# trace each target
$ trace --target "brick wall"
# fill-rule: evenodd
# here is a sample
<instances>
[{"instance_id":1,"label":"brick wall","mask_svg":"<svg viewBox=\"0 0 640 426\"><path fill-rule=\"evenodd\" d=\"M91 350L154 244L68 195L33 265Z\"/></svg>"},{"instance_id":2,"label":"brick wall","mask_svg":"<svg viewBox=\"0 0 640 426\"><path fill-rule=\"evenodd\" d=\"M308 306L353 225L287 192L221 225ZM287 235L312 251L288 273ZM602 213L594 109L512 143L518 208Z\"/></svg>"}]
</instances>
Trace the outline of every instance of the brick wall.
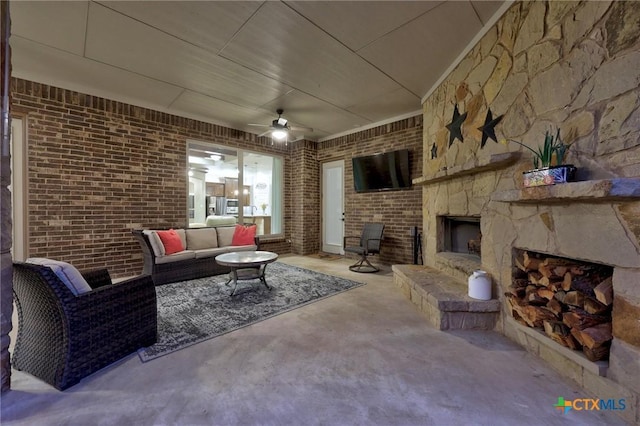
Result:
<instances>
[{"instance_id":1,"label":"brick wall","mask_svg":"<svg viewBox=\"0 0 640 426\"><path fill-rule=\"evenodd\" d=\"M131 235L131 228L186 227L187 164L186 151L187 138L285 156L285 164L289 147L272 147L270 139L215 125L18 79L12 79L12 113L25 117L27 124L28 150L28 196L29 256L49 257L70 262L82 270L107 266L114 277L138 274L142 268L141 251ZM282 254L289 246L280 241L273 244ZM289 232L285 225L285 239ZM285 211L291 207L285 203Z\"/></svg>"},{"instance_id":2,"label":"brick wall","mask_svg":"<svg viewBox=\"0 0 640 426\"><path fill-rule=\"evenodd\" d=\"M358 235L364 221L380 221L386 223L385 240L380 260L387 263L411 263L409 227L421 225L421 190L417 188L383 193L354 194L350 157L408 147L412 154L412 177L420 176L422 119L415 117L320 143L300 141L283 146L272 146L270 139L228 128L20 79L12 79L12 113L23 118L27 124L29 256L49 257L70 262L82 270L107 266L114 278L139 274L142 268L142 253L130 233L133 228L186 227L187 157L187 138L284 156L284 237L265 242L261 248L279 253L312 254L321 249L321 162L345 159L345 235Z\"/></svg>"},{"instance_id":3,"label":"brick wall","mask_svg":"<svg viewBox=\"0 0 640 426\"><path fill-rule=\"evenodd\" d=\"M344 179L345 183L344 203L345 207L345 236L360 235L364 222L380 222L385 224L384 239L380 255L380 261L389 264L413 263L413 256L411 246L410 227L417 226L421 230L422 218L422 189L418 185L406 190L363 193L355 193L353 182L352 157L390 151L405 148L410 150L411 178L416 178L422 175L422 116L417 116L323 142L318 145L318 164L344 159L345 169Z\"/></svg>"}]
</instances>

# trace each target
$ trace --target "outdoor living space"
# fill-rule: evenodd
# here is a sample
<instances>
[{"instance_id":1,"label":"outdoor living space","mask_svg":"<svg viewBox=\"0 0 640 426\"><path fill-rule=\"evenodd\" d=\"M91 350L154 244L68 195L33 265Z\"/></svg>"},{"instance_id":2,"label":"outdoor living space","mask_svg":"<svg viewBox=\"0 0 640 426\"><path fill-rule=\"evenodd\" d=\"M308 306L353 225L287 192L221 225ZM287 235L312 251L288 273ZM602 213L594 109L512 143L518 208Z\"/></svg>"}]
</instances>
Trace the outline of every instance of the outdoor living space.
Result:
<instances>
[{"instance_id":1,"label":"outdoor living space","mask_svg":"<svg viewBox=\"0 0 640 426\"><path fill-rule=\"evenodd\" d=\"M138 2L62 2L57 9L46 2L15 2L14 65L9 81L12 142L2 160L3 240L2 267L2 424L147 424L151 425L268 424L491 425L640 424L640 25L639 1L493 1L437 2L161 2L151 11ZM19 314L10 301L20 263L35 257L67 262L80 271L107 270L114 282L142 279L157 307L157 342L137 348L61 391L12 365ZM212 252L234 246L267 253L260 264L235 280L221 268L242 269L242 258L217 263ZM384 228L367 274L349 270L360 258L361 236L370 227ZM52 15L71 21L63 38L43 24ZM175 234L176 252L148 238L158 232ZM247 243L233 244L235 232L256 232ZM145 55L161 51L162 67ZM346 241L360 241L352 254ZM290 24L273 27L274 17ZM194 235L217 235L203 242ZM424 33L438 27L437 38ZM374 167L382 157L387 169Z\"/></svg>"},{"instance_id":2,"label":"outdoor living space","mask_svg":"<svg viewBox=\"0 0 640 426\"><path fill-rule=\"evenodd\" d=\"M162 424L188 425L237 424L377 424L381 425L412 424L452 425L469 423L499 425L526 424L566 425L566 418L553 407L559 395L569 398L585 397L579 386L558 374L542 360L500 334L490 331L455 331L444 333L430 326L421 314L394 287L390 267L366 276L366 285L142 364L135 354L87 378L68 390L60 392L27 374L14 372L12 378L13 391L2 397L2 422L7 425L60 424ZM348 271L349 259L323 260L313 256L282 256L279 261L354 280L362 279L363 275ZM612 412L585 412L574 420L583 425L626 424Z\"/></svg>"}]
</instances>

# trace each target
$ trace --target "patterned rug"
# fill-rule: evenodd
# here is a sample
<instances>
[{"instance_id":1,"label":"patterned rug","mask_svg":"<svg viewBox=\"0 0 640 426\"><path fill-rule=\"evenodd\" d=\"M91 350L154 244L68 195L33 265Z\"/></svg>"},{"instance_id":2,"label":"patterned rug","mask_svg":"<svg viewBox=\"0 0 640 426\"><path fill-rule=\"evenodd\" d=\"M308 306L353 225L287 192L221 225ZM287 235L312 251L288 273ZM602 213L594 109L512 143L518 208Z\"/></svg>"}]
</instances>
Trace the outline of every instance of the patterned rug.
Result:
<instances>
[{"instance_id":1,"label":"patterned rug","mask_svg":"<svg viewBox=\"0 0 640 426\"><path fill-rule=\"evenodd\" d=\"M235 296L229 297L233 287L224 285L228 279L228 274L163 285L156 287L158 302L158 342L152 346L140 349L138 353L142 363L212 338L255 323L330 296L365 284L312 271L278 262L267 265L265 277L272 290L268 290L257 280L240 281Z\"/></svg>"}]
</instances>

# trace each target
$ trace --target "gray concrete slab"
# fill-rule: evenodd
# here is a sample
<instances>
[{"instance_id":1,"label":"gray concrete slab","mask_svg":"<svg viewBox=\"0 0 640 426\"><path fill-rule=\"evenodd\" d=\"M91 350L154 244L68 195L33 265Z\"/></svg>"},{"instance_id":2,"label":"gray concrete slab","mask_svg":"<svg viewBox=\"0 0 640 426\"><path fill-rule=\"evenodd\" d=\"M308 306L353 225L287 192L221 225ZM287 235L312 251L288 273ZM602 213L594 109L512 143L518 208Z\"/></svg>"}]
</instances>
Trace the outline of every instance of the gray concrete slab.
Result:
<instances>
[{"instance_id":1,"label":"gray concrete slab","mask_svg":"<svg viewBox=\"0 0 640 426\"><path fill-rule=\"evenodd\" d=\"M495 332L465 330L446 332L436 330L393 285L390 267L377 274L358 274L348 270L349 260L322 260L311 257L287 256L280 260L296 265L369 283L363 286L146 363L134 355L104 369L62 393L26 374L14 371L11 391L1 397L1 420L3 425L316 425L610 425L626 424L611 411L571 411L565 414L553 408L559 396L569 399L589 397L579 386L561 377L541 360Z\"/></svg>"}]
</instances>

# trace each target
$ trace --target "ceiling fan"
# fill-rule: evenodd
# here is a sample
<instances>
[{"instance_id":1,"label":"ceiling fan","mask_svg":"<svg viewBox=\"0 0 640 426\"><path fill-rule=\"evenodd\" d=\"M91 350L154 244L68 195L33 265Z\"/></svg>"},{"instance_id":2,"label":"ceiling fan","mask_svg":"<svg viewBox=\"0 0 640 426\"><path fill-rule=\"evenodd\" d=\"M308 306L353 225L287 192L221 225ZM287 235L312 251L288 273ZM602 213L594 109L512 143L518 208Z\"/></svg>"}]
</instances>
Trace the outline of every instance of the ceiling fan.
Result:
<instances>
[{"instance_id":1,"label":"ceiling fan","mask_svg":"<svg viewBox=\"0 0 640 426\"><path fill-rule=\"evenodd\" d=\"M278 118L273 120L270 125L262 124L256 124L250 123L249 126L264 127L268 127L270 129L257 136L265 136L270 134L273 139L280 141L287 141L290 132L303 131L312 132L314 129L307 127L291 126L288 122L288 120L282 117L284 110L280 108L276 110Z\"/></svg>"}]
</instances>

